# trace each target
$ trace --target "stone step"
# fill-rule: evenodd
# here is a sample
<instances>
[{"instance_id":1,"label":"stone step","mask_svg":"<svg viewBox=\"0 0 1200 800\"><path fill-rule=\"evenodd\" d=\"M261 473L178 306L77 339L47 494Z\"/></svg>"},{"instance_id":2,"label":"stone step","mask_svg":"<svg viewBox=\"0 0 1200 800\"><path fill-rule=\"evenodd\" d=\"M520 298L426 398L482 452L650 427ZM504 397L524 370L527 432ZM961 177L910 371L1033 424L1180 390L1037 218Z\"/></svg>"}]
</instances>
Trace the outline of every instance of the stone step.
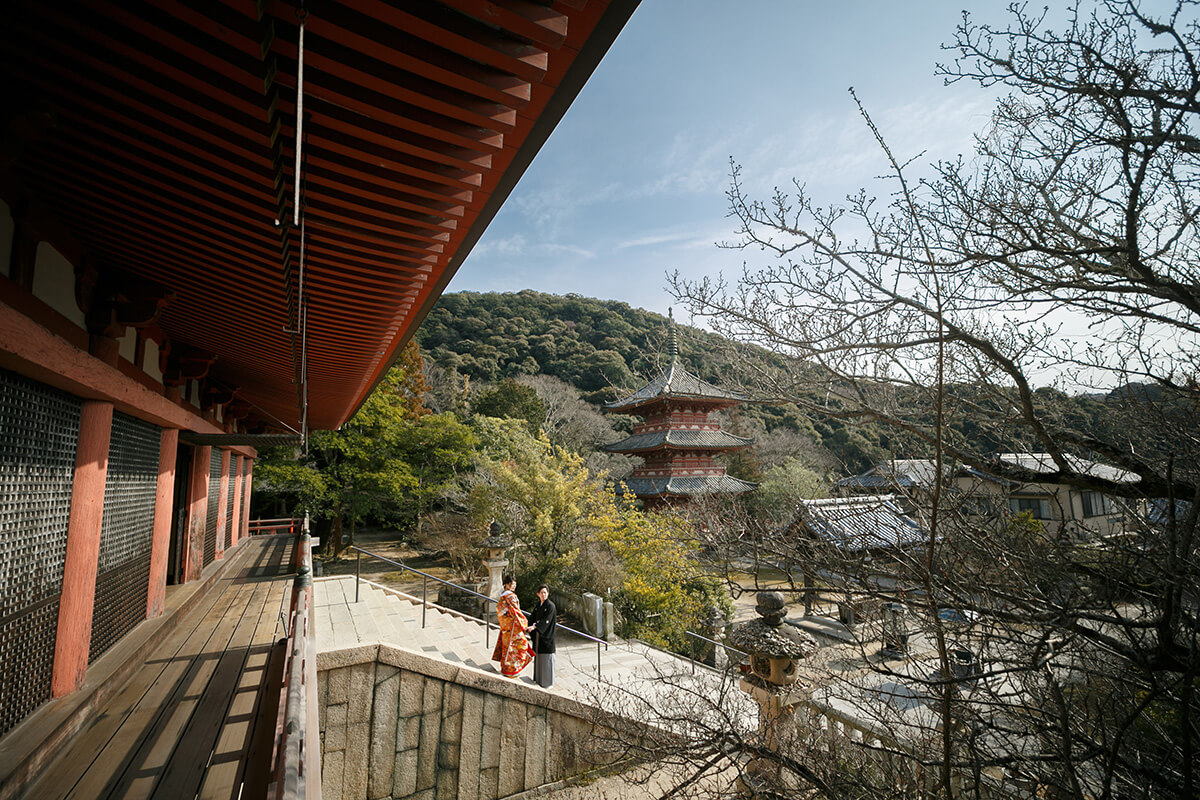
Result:
<instances>
[{"instance_id":1,"label":"stone step","mask_svg":"<svg viewBox=\"0 0 1200 800\"><path fill-rule=\"evenodd\" d=\"M494 626L486 632L484 623L435 607L426 607L423 628L421 601L364 581L359 584L357 603L353 577L320 579L317 583L317 629L319 650L330 650L365 643L382 642L451 663L463 665L495 674L499 668L490 658L498 633ZM595 643L559 632L554 693L592 701L616 685L636 683L652 686L662 674L689 679L694 670L690 662L635 642L614 642L600 648L600 681L597 680L597 649ZM702 669L695 670L698 680L712 680L712 674ZM532 682L532 669L525 670L518 680Z\"/></svg>"}]
</instances>

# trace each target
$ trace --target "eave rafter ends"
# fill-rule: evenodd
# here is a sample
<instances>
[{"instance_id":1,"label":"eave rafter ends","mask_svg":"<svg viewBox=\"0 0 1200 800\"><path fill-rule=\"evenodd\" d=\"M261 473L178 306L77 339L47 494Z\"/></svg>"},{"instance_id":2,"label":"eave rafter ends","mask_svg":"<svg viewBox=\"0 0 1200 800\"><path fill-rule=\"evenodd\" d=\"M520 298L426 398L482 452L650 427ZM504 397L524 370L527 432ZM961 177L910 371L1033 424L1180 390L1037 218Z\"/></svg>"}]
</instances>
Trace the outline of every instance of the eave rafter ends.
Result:
<instances>
[{"instance_id":1,"label":"eave rafter ends","mask_svg":"<svg viewBox=\"0 0 1200 800\"><path fill-rule=\"evenodd\" d=\"M0 112L0 188L10 209L36 208L71 234L51 238L58 251L159 286L170 301L154 321L157 337L174 345L169 382L203 379L212 387L236 386L245 420L296 425L295 330L301 296L308 310L311 427L337 427L356 409L418 324L525 167L632 13L636 0L558 0L549 4L511 0L436 0L396 4L383 0L311 5L305 23L302 201L305 241L293 223L299 22L295 3L285 0L199 4L168 0L13 0L0 27L0 77L11 96ZM141 299L125 299L116 314L133 326L150 312ZM299 285L302 246L305 288Z\"/></svg>"}]
</instances>

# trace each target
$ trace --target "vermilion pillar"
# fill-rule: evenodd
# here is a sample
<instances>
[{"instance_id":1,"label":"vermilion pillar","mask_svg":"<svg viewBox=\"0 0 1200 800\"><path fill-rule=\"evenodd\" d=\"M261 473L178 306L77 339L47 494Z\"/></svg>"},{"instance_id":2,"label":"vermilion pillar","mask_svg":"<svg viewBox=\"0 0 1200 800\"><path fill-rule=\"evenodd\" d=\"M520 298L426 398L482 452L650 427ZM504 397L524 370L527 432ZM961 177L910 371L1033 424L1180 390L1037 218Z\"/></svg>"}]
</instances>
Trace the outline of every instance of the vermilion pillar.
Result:
<instances>
[{"instance_id":1,"label":"vermilion pillar","mask_svg":"<svg viewBox=\"0 0 1200 800\"><path fill-rule=\"evenodd\" d=\"M184 582L199 579L203 568L204 542L209 486L209 469L212 446L200 446L195 448L188 485L188 517L183 569Z\"/></svg>"},{"instance_id":2,"label":"vermilion pillar","mask_svg":"<svg viewBox=\"0 0 1200 800\"><path fill-rule=\"evenodd\" d=\"M247 536L249 531L249 518L252 488L252 474L254 461L247 457L244 461L243 489L242 522L242 530Z\"/></svg>"},{"instance_id":3,"label":"vermilion pillar","mask_svg":"<svg viewBox=\"0 0 1200 800\"><path fill-rule=\"evenodd\" d=\"M231 454L230 471L230 478L233 482L233 505L231 541L231 547L236 545L240 538L244 529L242 525L242 509L243 483L242 476L244 456Z\"/></svg>"},{"instance_id":4,"label":"vermilion pillar","mask_svg":"<svg viewBox=\"0 0 1200 800\"><path fill-rule=\"evenodd\" d=\"M163 428L160 445L159 470L157 480L150 567L148 582L147 619L162 615L164 609L167 563L169 554L177 451L178 447L179 429Z\"/></svg>"},{"instance_id":5,"label":"vermilion pillar","mask_svg":"<svg viewBox=\"0 0 1200 800\"><path fill-rule=\"evenodd\" d=\"M222 448L221 455L220 482L219 480L218 493L215 557L219 559L224 558L225 542L225 534L228 506L229 470L231 462L231 451Z\"/></svg>"},{"instance_id":6,"label":"vermilion pillar","mask_svg":"<svg viewBox=\"0 0 1200 800\"><path fill-rule=\"evenodd\" d=\"M88 662L109 451L114 405L100 401L83 401L68 526L66 550L51 685L52 697L61 697L74 691L84 682Z\"/></svg>"}]
</instances>

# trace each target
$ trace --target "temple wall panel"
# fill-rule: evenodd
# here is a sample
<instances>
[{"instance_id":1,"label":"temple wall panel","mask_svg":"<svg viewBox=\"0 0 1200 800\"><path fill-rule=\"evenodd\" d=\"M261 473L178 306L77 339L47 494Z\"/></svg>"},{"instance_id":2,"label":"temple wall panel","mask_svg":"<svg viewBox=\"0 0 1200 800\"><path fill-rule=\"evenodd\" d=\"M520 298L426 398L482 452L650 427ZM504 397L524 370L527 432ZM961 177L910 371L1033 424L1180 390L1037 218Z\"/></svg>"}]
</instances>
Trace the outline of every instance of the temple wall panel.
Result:
<instances>
[{"instance_id":1,"label":"temple wall panel","mask_svg":"<svg viewBox=\"0 0 1200 800\"><path fill-rule=\"evenodd\" d=\"M236 457L230 450L222 450L222 513L221 535L219 541L219 549L222 554L232 546L232 539L234 512L234 486L235 482L233 472L236 467Z\"/></svg>"},{"instance_id":2,"label":"temple wall panel","mask_svg":"<svg viewBox=\"0 0 1200 800\"><path fill-rule=\"evenodd\" d=\"M14 227L10 209L4 201L0 198L0 276L11 277L10 262L13 241Z\"/></svg>"},{"instance_id":3,"label":"temple wall panel","mask_svg":"<svg viewBox=\"0 0 1200 800\"><path fill-rule=\"evenodd\" d=\"M163 375L159 365L160 349L158 343L152 339L145 340L145 351L142 363L138 365L143 371L157 383L161 384L163 380Z\"/></svg>"},{"instance_id":4,"label":"temple wall panel","mask_svg":"<svg viewBox=\"0 0 1200 800\"><path fill-rule=\"evenodd\" d=\"M40 242L37 247L37 253L33 278L33 295L44 302L64 317L82 329L86 328L84 313L79 307L75 297L75 270L73 265L61 254L46 242Z\"/></svg>"},{"instance_id":5,"label":"temple wall panel","mask_svg":"<svg viewBox=\"0 0 1200 800\"><path fill-rule=\"evenodd\" d=\"M206 499L206 509L203 539L203 567L215 561L217 549L218 517L220 502L222 451L217 447L205 448L209 451L208 474L208 481Z\"/></svg>"},{"instance_id":6,"label":"temple wall panel","mask_svg":"<svg viewBox=\"0 0 1200 800\"><path fill-rule=\"evenodd\" d=\"M129 327L118 341L119 343L118 348L119 356L127 362L136 364L137 329Z\"/></svg>"}]
</instances>

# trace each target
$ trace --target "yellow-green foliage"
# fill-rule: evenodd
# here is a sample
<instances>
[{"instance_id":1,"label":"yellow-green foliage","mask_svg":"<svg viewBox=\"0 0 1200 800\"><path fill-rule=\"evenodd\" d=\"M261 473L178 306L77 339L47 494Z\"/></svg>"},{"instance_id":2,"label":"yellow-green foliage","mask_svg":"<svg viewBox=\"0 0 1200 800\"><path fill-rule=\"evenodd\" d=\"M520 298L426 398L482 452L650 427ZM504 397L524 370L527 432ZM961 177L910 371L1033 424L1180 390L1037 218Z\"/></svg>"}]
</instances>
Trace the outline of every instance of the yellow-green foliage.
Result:
<instances>
[{"instance_id":1,"label":"yellow-green foliage","mask_svg":"<svg viewBox=\"0 0 1200 800\"><path fill-rule=\"evenodd\" d=\"M486 525L485 517L496 518L521 545L520 558L547 569L553 563L556 572L570 567L568 561L578 537L579 520L588 514L595 499L597 486L579 456L552 446L544 435L531 436L521 420L479 417L474 422L485 447L478 466L490 479L474 488L469 499L472 515Z\"/></svg>"},{"instance_id":2,"label":"yellow-green foliage","mask_svg":"<svg viewBox=\"0 0 1200 800\"><path fill-rule=\"evenodd\" d=\"M480 528L495 517L518 544L510 554L520 582L526 586L544 580L576 592L589 591L610 594L624 622L623 633L671 646L686 646L683 630L695 628L714 604L727 610L728 601L717 582L700 574L697 544L690 523L673 513L643 513L630 502L617 498L601 477L591 476L580 457L550 444L545 436L532 437L519 421L477 417L474 424L486 449L478 468L488 478L473 489L467 503Z\"/></svg>"},{"instance_id":3,"label":"yellow-green foliage","mask_svg":"<svg viewBox=\"0 0 1200 800\"><path fill-rule=\"evenodd\" d=\"M608 493L602 510L588 519L595 536L612 552L622 569L624 579L613 599L624 620L623 633L661 645L679 648L687 646L685 630L697 630L714 605L729 616L728 598L714 579L700 571L699 546L690 522L671 512L645 513Z\"/></svg>"}]
</instances>

